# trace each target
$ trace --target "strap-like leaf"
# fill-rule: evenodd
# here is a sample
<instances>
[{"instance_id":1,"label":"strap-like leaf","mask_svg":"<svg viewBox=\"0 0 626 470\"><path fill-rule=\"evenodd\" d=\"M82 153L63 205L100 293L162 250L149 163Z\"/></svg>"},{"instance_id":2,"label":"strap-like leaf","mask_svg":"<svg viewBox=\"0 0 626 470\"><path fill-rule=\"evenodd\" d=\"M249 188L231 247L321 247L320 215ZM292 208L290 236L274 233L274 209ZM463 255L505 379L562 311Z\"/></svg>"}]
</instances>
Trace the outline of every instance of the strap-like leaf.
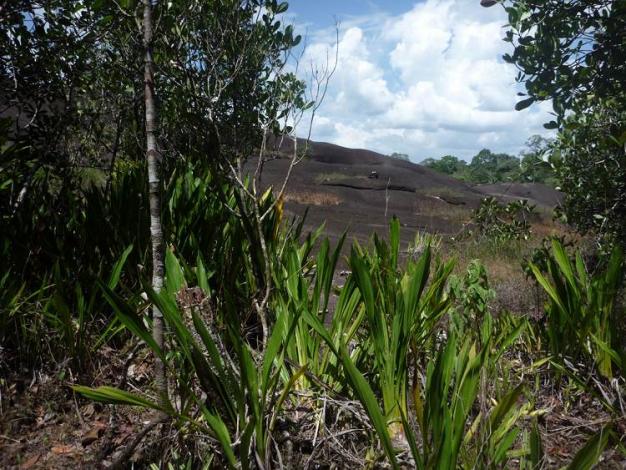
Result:
<instances>
[{"instance_id":1,"label":"strap-like leaf","mask_svg":"<svg viewBox=\"0 0 626 470\"><path fill-rule=\"evenodd\" d=\"M99 282L99 285L103 292L104 297L113 309L117 317L123 325L147 344L160 359L165 360L164 354L144 325L142 320L134 310L129 306L127 302L115 293L107 286Z\"/></svg>"},{"instance_id":2,"label":"strap-like leaf","mask_svg":"<svg viewBox=\"0 0 626 470\"><path fill-rule=\"evenodd\" d=\"M154 402L140 395L132 393L112 387L106 386L102 386L95 388L80 386L72 386L73 390L92 400L112 404L135 406L139 406L145 408L149 408L161 411L166 411Z\"/></svg>"},{"instance_id":3,"label":"strap-like leaf","mask_svg":"<svg viewBox=\"0 0 626 470\"><path fill-rule=\"evenodd\" d=\"M503 397L491 412L489 421L492 432L494 432L500 425L504 418L516 403L523 390L523 385L520 384L513 390Z\"/></svg>"},{"instance_id":4,"label":"strap-like leaf","mask_svg":"<svg viewBox=\"0 0 626 470\"><path fill-rule=\"evenodd\" d=\"M129 255L133 249L133 245L129 245L124 251L113 267L112 272L107 285L111 290L115 289L119 281L121 274L123 268Z\"/></svg>"},{"instance_id":5,"label":"strap-like leaf","mask_svg":"<svg viewBox=\"0 0 626 470\"><path fill-rule=\"evenodd\" d=\"M182 269L180 264L171 247L166 250L165 259L166 283L166 291L172 295L175 295L185 285L185 281Z\"/></svg>"},{"instance_id":6,"label":"strap-like leaf","mask_svg":"<svg viewBox=\"0 0 626 470\"><path fill-rule=\"evenodd\" d=\"M398 469L395 453L388 431L385 419L375 396L370 386L355 366L350 358L345 345L340 345L340 356L345 370L356 394L359 400L365 409L381 441L386 454L393 468Z\"/></svg>"},{"instance_id":7,"label":"strap-like leaf","mask_svg":"<svg viewBox=\"0 0 626 470\"><path fill-rule=\"evenodd\" d=\"M610 425L602 428L599 432L592 436L584 446L576 454L567 468L569 470L590 470L597 462L600 456L606 447L607 446L610 434Z\"/></svg>"}]
</instances>

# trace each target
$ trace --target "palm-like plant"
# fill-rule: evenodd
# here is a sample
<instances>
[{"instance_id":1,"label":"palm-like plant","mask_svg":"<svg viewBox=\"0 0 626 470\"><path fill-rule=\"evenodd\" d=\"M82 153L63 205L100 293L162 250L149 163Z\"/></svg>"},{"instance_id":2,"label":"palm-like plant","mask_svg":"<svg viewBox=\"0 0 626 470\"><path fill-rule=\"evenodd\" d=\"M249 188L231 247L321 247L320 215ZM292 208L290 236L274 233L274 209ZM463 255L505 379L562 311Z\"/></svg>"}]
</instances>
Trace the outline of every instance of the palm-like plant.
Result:
<instances>
[{"instance_id":1,"label":"palm-like plant","mask_svg":"<svg viewBox=\"0 0 626 470\"><path fill-rule=\"evenodd\" d=\"M250 468L253 461L268 466L270 459L270 436L283 402L292 386L305 370L299 369L285 381L280 380L286 370L284 362L285 348L294 329L292 324L298 318L284 319L279 317L261 357L246 341L235 318L229 321L224 332L217 331L216 326L208 322L198 310L192 308L188 319L177 304L176 295L185 285L184 270L169 250L166 257L166 283L164 289L158 293L147 287L149 300L158 306L171 334L169 349L174 352L167 356L150 335L144 323L131 306L106 286L102 286L105 295L122 323L145 342L166 364L173 378L178 400L157 403L146 396L128 393L111 387L74 387L77 391L94 400L156 409L168 415L181 430L199 431L215 438L220 445L224 463L231 468ZM201 268L196 274L200 285L209 285Z\"/></svg>"},{"instance_id":2,"label":"palm-like plant","mask_svg":"<svg viewBox=\"0 0 626 470\"><path fill-rule=\"evenodd\" d=\"M328 240L323 241L315 258L310 258L309 254L318 236L319 232L309 235L303 246L293 242L285 249L284 261L277 275L276 284L279 288L274 302L274 307L277 317L286 323L296 316L295 330L287 346L287 358L300 367L306 366L308 375L313 374L327 386L338 392L344 387L345 383L338 368L337 359L331 348L325 347L324 340L316 329L311 324L312 320L317 326L329 322L328 332L336 351L342 343L349 344L356 335L364 316L360 293L355 284L352 275L347 278L345 285L341 287L333 311L329 312L329 302L335 291L333 279L345 238L345 234L339 241L335 249L331 251ZM310 389L311 382L307 377L303 376L295 386L304 390ZM355 360L359 353L358 347L352 356Z\"/></svg>"},{"instance_id":3,"label":"palm-like plant","mask_svg":"<svg viewBox=\"0 0 626 470\"><path fill-rule=\"evenodd\" d=\"M444 286L453 266L453 261L439 265L428 283L431 266L431 251L428 245L418 261L408 260L404 272L399 271L399 221L394 218L390 225L389 243L374 238L375 250L370 254L355 244L350 259L356 285L361 293L369 335L367 345L373 357L373 371L382 396L383 409L393 439L402 438L403 430L401 420L401 415L407 415L407 395L409 371L409 353L417 354L422 351L427 340L435 331L437 322L446 311L449 303L444 293Z\"/></svg>"},{"instance_id":4,"label":"palm-like plant","mask_svg":"<svg viewBox=\"0 0 626 470\"><path fill-rule=\"evenodd\" d=\"M549 298L546 308L547 326L546 331L551 351L558 358L568 357L578 358L585 356L593 358L601 375L612 378L613 366L623 368L622 355L619 351L619 345L614 334L614 327L620 324L620 320L615 316L619 314L614 306L619 287L624 277L624 263L621 251L617 247L613 252L605 269L592 276L588 273L581 255L577 252L573 264L559 240L553 239L552 244L552 253L547 258L547 277L536 264L530 262L529 266L538 283L543 287Z\"/></svg>"},{"instance_id":5,"label":"palm-like plant","mask_svg":"<svg viewBox=\"0 0 626 470\"><path fill-rule=\"evenodd\" d=\"M471 336L462 342L455 332L451 332L446 342L437 351L434 358L428 362L424 385L413 388L413 400L420 439L416 434L409 417L397 402L396 407L400 412L401 425L416 468L421 469L453 470L460 467L471 468L501 468L509 459L508 453L515 442L520 430L517 424L520 417L529 412L529 404L521 407L516 404L522 391L521 385L506 392L488 412L486 416L476 413L480 376L499 353L494 354L490 339L479 349ZM373 389L342 346L339 353L349 383L368 414L393 468L399 468L393 438L395 429L389 426L384 409L379 403Z\"/></svg>"}]
</instances>

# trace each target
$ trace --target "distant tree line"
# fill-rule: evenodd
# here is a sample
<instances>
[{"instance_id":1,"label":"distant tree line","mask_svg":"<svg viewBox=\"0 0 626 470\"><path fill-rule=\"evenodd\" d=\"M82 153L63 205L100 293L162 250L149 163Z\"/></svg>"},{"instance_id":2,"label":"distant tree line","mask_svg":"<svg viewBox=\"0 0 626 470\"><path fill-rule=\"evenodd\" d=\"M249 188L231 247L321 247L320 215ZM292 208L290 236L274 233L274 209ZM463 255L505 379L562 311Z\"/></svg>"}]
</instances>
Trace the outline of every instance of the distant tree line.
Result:
<instances>
[{"instance_id":1,"label":"distant tree line","mask_svg":"<svg viewBox=\"0 0 626 470\"><path fill-rule=\"evenodd\" d=\"M536 182L556 186L555 174L551 165L544 157L548 151L552 142L536 134L527 140L526 149L521 152L519 157L504 153L495 153L488 149L483 149L475 155L469 163L452 155L446 155L438 159L430 158L423 160L421 164L434 170L471 183L480 184L487 184L501 182Z\"/></svg>"}]
</instances>

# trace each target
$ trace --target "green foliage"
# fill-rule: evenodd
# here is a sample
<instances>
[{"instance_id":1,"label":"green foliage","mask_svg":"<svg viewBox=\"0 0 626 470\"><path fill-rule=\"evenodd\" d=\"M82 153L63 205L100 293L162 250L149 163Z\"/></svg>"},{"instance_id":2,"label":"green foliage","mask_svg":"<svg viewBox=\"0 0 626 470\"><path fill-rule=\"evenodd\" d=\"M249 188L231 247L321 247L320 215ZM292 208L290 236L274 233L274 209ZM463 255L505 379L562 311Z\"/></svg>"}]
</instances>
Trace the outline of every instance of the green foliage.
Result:
<instances>
[{"instance_id":1,"label":"green foliage","mask_svg":"<svg viewBox=\"0 0 626 470\"><path fill-rule=\"evenodd\" d=\"M503 466L519 432L517 422L530 408L517 406L517 400L522 391L521 387L501 391L496 405L485 416L473 414L479 394L479 383L481 375L496 373L492 367L520 334L523 324L510 328L503 328L504 323L496 325L486 310L487 295L482 295L483 291L490 292L482 269L478 265L470 271L461 295L466 316L483 315L478 328L467 325L455 314L453 323L460 326L447 332L448 338L436 351L434 358L428 359L422 389L419 368L414 370L415 377L412 387L408 382L408 358L427 354L427 340L433 337L441 314L449 311L450 304L441 289L452 265L440 267L428 286L426 282L430 260L430 248L426 249L419 261L409 261L403 271L398 272L396 261L397 225L395 221L391 224L390 245L375 239L375 251L370 254L355 245L350 260L355 280L362 294L366 317L364 327L368 329L355 349L371 350L373 362L348 350L349 341L344 341L338 348L329 335L323 335L331 351L337 350L345 371L345 379L367 413L393 468L398 468L395 445L405 441L411 450L415 468L445 468L472 467L480 464L496 467ZM407 394L411 394L412 410L408 405ZM417 423L418 439L411 421ZM443 306L442 312L435 306Z\"/></svg>"},{"instance_id":2,"label":"green foliage","mask_svg":"<svg viewBox=\"0 0 626 470\"><path fill-rule=\"evenodd\" d=\"M161 28L154 47L160 57L156 58L159 68L157 87L167 99L163 100L160 109L162 134L168 136L166 150L176 156L206 161L210 164L222 166L225 160L233 160L243 155L250 155L261 143L263 128L277 135L290 132L285 120L294 113L313 104L304 100L304 84L292 73L285 71L284 65L290 49L298 44L302 38L294 34L292 25L283 25L279 18L289 4L272 0L257 0L246 2L222 1L214 2L185 0L174 2L159 2L155 11L156 19Z\"/></svg>"},{"instance_id":3,"label":"green foliage","mask_svg":"<svg viewBox=\"0 0 626 470\"><path fill-rule=\"evenodd\" d=\"M509 28L504 39L514 46L513 54L505 54L505 61L515 64L519 70L518 80L525 83L528 97L518 104L518 108L527 107L536 101L551 100L557 120L547 123L544 127L560 130L551 161L556 168L560 186L565 194L564 212L568 222L584 232L595 231L608 252L614 242L623 245L626 238L625 200L626 122L624 112L626 106L625 69L626 59L623 46L626 28L626 5L620 0L590 0L530 2L519 0L507 0L502 2L509 16Z\"/></svg>"},{"instance_id":4,"label":"green foliage","mask_svg":"<svg viewBox=\"0 0 626 470\"><path fill-rule=\"evenodd\" d=\"M552 253L546 262L547 276L536 264L530 263L530 268L537 281L548 295L549 300L546 306L546 321L545 332L547 336L551 353L560 361L566 358L581 359L592 359L601 375L611 379L615 368L623 369L624 352L619 338L615 333L615 327L623 322L622 314L615 306L618 289L624 277L624 261L620 250L616 248L610 257L605 269L599 271L593 275L588 273L580 253L576 253L574 262L570 259L563 246L558 240L552 240Z\"/></svg>"},{"instance_id":5,"label":"green foliage","mask_svg":"<svg viewBox=\"0 0 626 470\"><path fill-rule=\"evenodd\" d=\"M98 347L115 335L120 325L111 321L110 311L97 285L100 280L108 281L109 273L114 273L115 286L128 293L137 293L145 267L149 265L148 215L143 171L131 169L114 177L109 188L88 187L80 198L68 187L61 190L58 197L63 199L70 218L62 219L53 210L41 213L32 206L45 207L43 195L37 188L31 188L32 194L42 195L39 201L29 199L13 217L13 221L22 220L21 224L4 225L1 230L5 240L32 240L31 245L7 244L4 252L11 274L6 273L7 294L0 334L6 338L5 348L16 351L20 361L30 364L51 359L60 360L67 356L76 358L75 367L87 366L92 352L83 350L88 343ZM252 212L251 203L237 200L233 188L217 180L213 173L203 165L179 161L164 189L164 236L167 243L175 246L185 265L196 265L208 275L207 288L219 294L217 307L239 317L259 290L264 287L264 262L260 253L258 233L250 221L235 216L234 211ZM270 250L274 250L279 242L274 235L280 222L279 212L272 212L264 221L263 228ZM50 348L29 340L38 336L50 337ZM268 196L261 202L265 211L274 201ZM22 301L10 300L9 293L17 294L21 290ZM29 257L29 249L39 251L38 257ZM122 257L127 268L121 272L119 262ZM252 322L251 318L240 318L243 323ZM242 250L252 256L241 257ZM139 197L128 198L129 193Z\"/></svg>"},{"instance_id":6,"label":"green foliage","mask_svg":"<svg viewBox=\"0 0 626 470\"><path fill-rule=\"evenodd\" d=\"M563 213L567 221L576 227L579 231L595 233L607 252L613 244L620 244L622 248L626 246L626 112L618 100L612 99L600 102L595 102L582 112L578 112L565 119L563 129L558 138L552 161L557 170L561 188L565 194Z\"/></svg>"},{"instance_id":7,"label":"green foliage","mask_svg":"<svg viewBox=\"0 0 626 470\"><path fill-rule=\"evenodd\" d=\"M545 183L554 186L556 182L552 166L546 160L550 142L539 136L532 136L527 143L527 149L522 152L519 158L503 153L496 154L485 148L474 156L469 164L462 160L450 155L437 159L431 158L424 160L421 164L434 170L471 183L480 184L490 184L502 182L518 182L522 183L531 182Z\"/></svg>"},{"instance_id":8,"label":"green foliage","mask_svg":"<svg viewBox=\"0 0 626 470\"><path fill-rule=\"evenodd\" d=\"M466 166L466 161L460 160L456 157L451 155L447 155L437 159L430 158L421 162L421 164L430 168L434 170L445 174L457 176L457 175L462 174Z\"/></svg>"},{"instance_id":9,"label":"green foliage","mask_svg":"<svg viewBox=\"0 0 626 470\"><path fill-rule=\"evenodd\" d=\"M401 428L400 416L407 413L407 386L409 374L409 350L414 355L423 353L425 345L435 330L435 326L448 307L448 302L443 295L445 284L453 266L452 261L436 266L429 283L431 268L431 248L427 246L418 261L408 260L403 272L399 271L398 261L399 249L399 221L394 218L390 225L389 244L374 237L374 253L368 253L355 246L350 257L350 265L353 271L354 279L363 299L365 314L371 337L371 344L365 343L373 356L373 368L382 398L384 413L388 421L391 434L394 439Z\"/></svg>"},{"instance_id":10,"label":"green foliage","mask_svg":"<svg viewBox=\"0 0 626 470\"><path fill-rule=\"evenodd\" d=\"M489 285L485 268L478 260L473 260L468 266L465 276L461 279L456 275L451 277L450 284L450 294L453 300L457 305L462 314L453 316L453 320L462 323L459 325L455 325L459 330L464 331L471 326L475 331L479 330L485 316L488 312L488 305L495 297L495 291L492 290Z\"/></svg>"},{"instance_id":11,"label":"green foliage","mask_svg":"<svg viewBox=\"0 0 626 470\"><path fill-rule=\"evenodd\" d=\"M118 347L132 334L166 364L170 397L155 397L150 386L134 392L108 387L74 389L93 400L139 407L168 416L182 441L193 440L193 445L176 458L186 468L198 468L206 455L218 466L234 468L271 468L279 462L277 436L287 403L315 405L315 396L359 401L391 466L401 466L397 445L408 444L416 468L499 468L509 466L514 455L528 455L533 468L542 460L538 427L520 444L520 420L531 408L504 355L512 344L537 342L525 319L502 313L493 318L488 309L493 296L484 267L473 262L462 279L450 277L454 262L441 262L437 256L438 238L420 235L402 260L399 220L392 220L387 241L374 237L371 249L354 244L347 261L351 271L340 288L334 285L345 238L332 248L319 230L303 238L303 223L284 222L282 204L269 190L257 198L247 196L251 183L236 190L225 175L261 144L264 133L288 134L293 113L309 109L303 82L283 69L290 51L301 39L279 21L288 6L275 0L158 2L155 6L156 87L159 95L159 145L162 150L162 212L166 273L165 286L159 293L144 284L150 269L149 217L143 149L142 76L128 72L140 69L142 42L136 31L140 2L50 0L42 3L20 0L0 8L1 100L7 116L0 121L0 250L4 263L0 277L0 337L3 366L19 370L54 360L80 372L88 371L93 353L105 343ZM613 327L623 321L614 305L623 272L622 256L616 250L604 269L591 276L578 256L573 263L556 243L543 269L531 263L531 270L548 294L546 333L551 351L558 359L591 357L607 378L624 369L624 356ZM622 93L611 99L581 104L566 121L558 144L564 163L559 169L570 197L568 217L574 221L590 214L588 228L620 234L623 148ZM534 138L522 160L484 149L468 165L452 156L426 163L439 171L476 182L550 180L543 157L547 143ZM502 206L488 199L475 214L480 234L500 242L527 237L532 207L520 202ZM598 60L610 56L582 49L590 61L576 78L559 68L558 73L575 85L588 74L601 95L615 83L599 83ZM593 437L572 462L573 467L589 469L609 442L609 429ZM556 96L557 112L568 104L563 90L537 88L550 77L531 76L528 101ZM167 325L164 348L150 335L149 305L158 306ZM613 10L595 15L584 9L580 16L594 16L592 27L619 32ZM587 188L594 174L600 174L604 199ZM265 296L267 335L261 331L258 312ZM528 10L510 20L527 32ZM511 60L529 61L537 51L525 50ZM549 17L540 33L551 32L558 18ZM518 39L531 49L543 38ZM579 206L584 190L594 202ZM597 35L599 47L611 41ZM578 24L585 19L558 20ZM592 142L581 152L583 139Z\"/></svg>"},{"instance_id":12,"label":"green foliage","mask_svg":"<svg viewBox=\"0 0 626 470\"><path fill-rule=\"evenodd\" d=\"M531 225L530 220L533 215L535 210L535 206L528 204L527 200L522 200L511 202L505 205L501 204L493 197L488 197L483 199L479 208L475 210L472 216L472 222L473 226L470 230L470 237L474 232L480 237L499 243L515 240L526 240L530 236L531 230Z\"/></svg>"},{"instance_id":13,"label":"green foliage","mask_svg":"<svg viewBox=\"0 0 626 470\"><path fill-rule=\"evenodd\" d=\"M591 470L598 461L602 453L605 449L609 441L609 437L611 436L611 430L610 426L605 426L597 433L591 437L588 441L576 454L566 469L571 470L575 470L579 469L584 470Z\"/></svg>"},{"instance_id":14,"label":"green foliage","mask_svg":"<svg viewBox=\"0 0 626 470\"><path fill-rule=\"evenodd\" d=\"M50 0L39 9L36 2L20 0L2 9L0 35L2 90L3 119L0 124L0 193L0 245L14 244L9 263L25 273L46 274L57 259L76 260L72 270L93 270L93 260L85 260L95 251L86 244L94 237L104 251L93 258L104 257L104 272L123 249L148 230L148 212L143 165L143 118L138 106L143 94L143 77L128 71L138 70L143 61L141 39L137 33L138 2L98 2ZM160 25L154 49L158 70L156 87L159 92L160 133L164 173L169 177L182 159L214 169L213 179L223 179L224 163L241 154L247 155L260 144L263 127L276 130L286 113L309 106L303 99L303 84L291 74L274 73L286 59L285 51L299 42L291 27L283 27L276 18L288 5L274 1L232 2L182 1L156 3L154 21ZM137 247L133 265L144 264L145 244ZM104 237L125 237L124 243L103 242ZM263 5L264 16L257 15Z\"/></svg>"},{"instance_id":15,"label":"green foliage","mask_svg":"<svg viewBox=\"0 0 626 470\"><path fill-rule=\"evenodd\" d=\"M516 402L522 391L520 386L501 397L497 405L490 410L488 417L477 416L469 427L472 407L478 399L480 378L489 361L490 346L487 342L482 349L477 350L475 345L470 343L470 338L463 343L452 334L444 348L439 351L434 362L428 365L423 401L416 399L418 422L424 441L429 444L423 446L421 459L424 463L424 468L442 468L453 469L458 468L460 461L470 467L477 465L482 461L488 462L485 467L499 467L507 462L507 454L519 432L516 423L522 412L516 408Z\"/></svg>"},{"instance_id":16,"label":"green foliage","mask_svg":"<svg viewBox=\"0 0 626 470\"><path fill-rule=\"evenodd\" d=\"M430 363L427 370L426 386L422 397L418 398L419 390L415 391L416 412L421 433L427 443L422 449L425 466L432 468L454 469L457 465L457 461L472 405L477 396L481 366L485 363L486 347L477 352L475 346L469 340L459 345L456 336L451 336L444 347L440 349L434 362Z\"/></svg>"},{"instance_id":17,"label":"green foliage","mask_svg":"<svg viewBox=\"0 0 626 470\"><path fill-rule=\"evenodd\" d=\"M554 142L538 135L534 135L529 138L526 144L526 149L521 152L520 174L519 179L520 182L534 182L546 184L552 186L556 186L557 181L555 171L550 162L548 157Z\"/></svg>"},{"instance_id":18,"label":"green foliage","mask_svg":"<svg viewBox=\"0 0 626 470\"><path fill-rule=\"evenodd\" d=\"M470 263L463 278L454 277L450 285L450 294L456 308L451 312L449 331L458 337L473 341L476 346L485 348L487 356L481 367L480 376L480 386L477 398L480 411L474 419L465 439L465 443L468 447L464 458L474 462L473 466L483 468L497 467L504 464L515 453L528 451L525 446L512 452L511 447L518 442L517 438L521 430L518 421L529 414L534 406L530 402L520 406L518 400L523 393L523 385L514 383L520 379L513 372L509 363L501 358L515 345L516 351L527 349L528 342L532 340L532 330L526 318L503 311L492 316L488 305L495 297L495 293L490 287L484 266L475 260ZM497 397L498 404L489 411L487 396ZM499 381L491 382L496 376Z\"/></svg>"},{"instance_id":19,"label":"green foliage","mask_svg":"<svg viewBox=\"0 0 626 470\"><path fill-rule=\"evenodd\" d=\"M355 284L353 277L349 276L340 291L333 311L329 313L329 301L334 293L333 280L344 241L343 237L332 252L326 239L320 244L316 258L311 257L310 252L320 232L308 236L304 244L300 247L292 238L285 251L284 262L276 276L277 293L274 305L276 316L285 322L295 314L297 318L294 325L295 331L287 343L286 352L288 359L299 367L306 367L307 371L336 392L341 392L345 386L345 378L340 370L336 354L342 343L350 344L355 338L364 317L364 311L361 307L361 295ZM327 333L331 341L331 347L325 347L325 341L318 328L327 323L332 313ZM312 385L308 376L304 376L295 384L298 389L309 390ZM355 360L361 352L357 347L351 356Z\"/></svg>"},{"instance_id":20,"label":"green foliage","mask_svg":"<svg viewBox=\"0 0 626 470\"><path fill-rule=\"evenodd\" d=\"M626 73L624 52L622 46L626 29L626 6L621 0L576 0L569 2L550 0L539 2L530 2L522 0L504 0L503 4L508 14L509 26L505 39L514 46L513 54L505 54L504 60L516 65L520 71L517 79L525 83L528 98L518 103L517 109L525 108L536 101L551 99L559 120L565 116L565 112L575 107L577 101L593 96L602 98L620 96L625 96L623 77Z\"/></svg>"},{"instance_id":21,"label":"green foliage","mask_svg":"<svg viewBox=\"0 0 626 470\"><path fill-rule=\"evenodd\" d=\"M520 403L523 387L512 383L510 366L501 360L511 345L532 339L526 320L501 313L494 319L487 308L493 296L483 267L474 261L462 280L453 279L449 296L444 289L452 264L439 265L430 274L431 252L428 245L402 268L399 260L399 222L392 220L388 242L374 238L371 252L355 243L349 261L352 271L339 292L331 285L344 240L331 250L328 241L320 242L316 256L311 255L321 230L299 242L301 225L278 230L272 252L276 288L272 297L272 332L261 354L254 335L246 335L239 318L228 310L215 308L227 287L215 288L210 265L204 266L197 255L195 269L169 251L166 257L166 287L159 295L147 289L150 301L158 305L169 328L167 365L173 379L172 402L163 408L147 395L132 395L109 388L76 388L89 397L106 402L156 408L168 414L183 435L191 436L222 465L252 467L255 461L270 465L274 456L270 443L284 403L297 399L291 392L295 389L355 396L361 403L392 467L399 467L396 445L408 443L416 468L503 468L516 456L523 455L535 463L542 459L537 431L521 442L521 419L531 413L532 403ZM143 305L125 301L106 286L102 288L119 322L161 354L148 332ZM592 294L594 298L607 299L609 278L614 279L617 268L613 267L611 276L604 275L578 290L602 287L604 294ZM595 462L608 441L602 440L599 446L588 445L577 458ZM180 298L193 285L200 286L202 300L188 305ZM335 313L329 323L329 302L333 294L338 294ZM445 334L435 335L447 314L450 318ZM243 263L247 279L254 278L252 263ZM220 449L207 445L212 439ZM230 225L227 232L239 230Z\"/></svg>"},{"instance_id":22,"label":"green foliage","mask_svg":"<svg viewBox=\"0 0 626 470\"><path fill-rule=\"evenodd\" d=\"M434 358L428 362L424 389L416 382L412 390L415 419L421 439L418 439L408 414L401 410L401 423L416 469L456 469L460 466L471 468L483 463L483 468L498 468L507 463L507 454L519 432L517 421L527 410L517 407L516 402L522 390L519 386L503 396L484 419L479 415L472 420L472 411L476 403L479 391L479 380L489 361L495 358L489 356L491 348L489 341L479 350L469 337L463 342L452 332L446 342L437 351ZM355 393L365 408L381 440L393 467L397 468L395 452L388 449L392 443L389 431L382 424L383 411L375 399L373 390L364 379L363 374L357 370L344 349L341 354ZM485 426L478 430L480 424Z\"/></svg>"},{"instance_id":23,"label":"green foliage","mask_svg":"<svg viewBox=\"0 0 626 470\"><path fill-rule=\"evenodd\" d=\"M16 313L8 302L0 336L9 338L5 346L30 364L51 358L59 360L68 355L88 364L88 354L82 350L86 338L106 328L113 335L120 325L106 325L111 318L96 281L104 279L127 247L134 246L119 288L136 293L140 278L150 270L149 216L144 158L144 114L141 109L144 81L138 70L143 63L143 43L137 28L142 2L120 2L53 0L40 3L18 0L0 10L0 57L3 117L0 123L0 249L5 263L2 274L11 272L11 291L22 289L27 298L36 292L46 292L31 316L25 306ZM304 84L291 73L282 72L288 51L301 41L291 28L278 20L288 5L271 0L245 2L186 0L154 3L154 15L160 31L155 35L154 58L158 71L155 78L159 97L159 137L163 175L163 228L167 242L175 244L186 263L193 263L200 252L206 259L202 264L212 275L210 286L220 292L221 305L238 315L250 305L245 303L268 283L257 228L251 220L254 208L227 187L225 173L229 163L259 146L264 128L276 133L287 132L287 116L312 106L304 100ZM29 332L52 338L53 348L39 348L23 355L29 342L22 336ZM277 212L266 216L263 230L272 235L281 219ZM273 202L266 198L258 203L265 212ZM249 249L253 256L245 259L235 253ZM244 223L231 216L237 212ZM241 288L237 296L231 286ZM207 258L217 261L208 267Z\"/></svg>"},{"instance_id":24,"label":"green foliage","mask_svg":"<svg viewBox=\"0 0 626 470\"><path fill-rule=\"evenodd\" d=\"M280 377L287 372L284 362L285 348L294 332L293 324L299 317L278 318L263 355L258 357L256 351L246 341L238 318L229 315L221 316L219 320L226 324L220 328L208 305L179 306L178 295L187 284L181 263L170 251L166 259L166 286L159 294L147 288L150 301L159 307L171 334L168 339L168 350L173 351L167 358L152 338L135 308L104 286L106 296L121 323L145 342L159 356L165 359L168 370L174 371L174 394L177 398L176 404L168 402L166 406L156 405L155 400L109 387L93 389L86 387L74 387L77 391L92 399L105 402L153 408L169 415L182 433L201 432L218 440L225 464L232 468L250 468L253 461L268 462L271 442L269 436L288 393L307 367L301 368L283 382ZM202 270L195 269L198 283L207 287L209 282ZM204 296L210 293L206 290L202 290Z\"/></svg>"},{"instance_id":25,"label":"green foliage","mask_svg":"<svg viewBox=\"0 0 626 470\"><path fill-rule=\"evenodd\" d=\"M488 149L482 149L478 154L473 157L468 167L468 180L474 183L485 184L506 181L515 181L520 178L518 177L520 161L515 157L504 153L498 154L492 152Z\"/></svg>"}]
</instances>

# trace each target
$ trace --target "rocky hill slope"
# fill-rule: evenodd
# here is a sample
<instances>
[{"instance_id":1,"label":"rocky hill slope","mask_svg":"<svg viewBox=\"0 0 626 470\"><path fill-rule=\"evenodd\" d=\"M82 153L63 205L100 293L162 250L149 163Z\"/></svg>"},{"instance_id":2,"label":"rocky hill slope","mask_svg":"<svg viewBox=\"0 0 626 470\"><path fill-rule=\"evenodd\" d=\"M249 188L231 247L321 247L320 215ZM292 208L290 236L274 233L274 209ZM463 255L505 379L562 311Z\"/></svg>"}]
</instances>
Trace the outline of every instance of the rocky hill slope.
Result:
<instances>
[{"instance_id":1,"label":"rocky hill slope","mask_svg":"<svg viewBox=\"0 0 626 470\"><path fill-rule=\"evenodd\" d=\"M560 194L552 188L537 184L504 184L473 186L420 165L382 155L368 150L351 149L327 143L313 142L309 145L307 156L294 168L286 191L285 206L287 213L301 215L308 211L306 226L312 228L326 222L327 233L334 239L347 229L350 235L361 240L368 238L373 232L386 233L389 218L396 215L404 227L403 238L412 238L417 230L453 235L461 231L463 226L469 219L471 212L486 195L493 195L504 201L521 198L546 209L554 207L560 200ZM262 182L264 186L280 187L291 160L281 152L277 158L266 163L264 167ZM290 144L283 142L283 151Z\"/></svg>"}]
</instances>

